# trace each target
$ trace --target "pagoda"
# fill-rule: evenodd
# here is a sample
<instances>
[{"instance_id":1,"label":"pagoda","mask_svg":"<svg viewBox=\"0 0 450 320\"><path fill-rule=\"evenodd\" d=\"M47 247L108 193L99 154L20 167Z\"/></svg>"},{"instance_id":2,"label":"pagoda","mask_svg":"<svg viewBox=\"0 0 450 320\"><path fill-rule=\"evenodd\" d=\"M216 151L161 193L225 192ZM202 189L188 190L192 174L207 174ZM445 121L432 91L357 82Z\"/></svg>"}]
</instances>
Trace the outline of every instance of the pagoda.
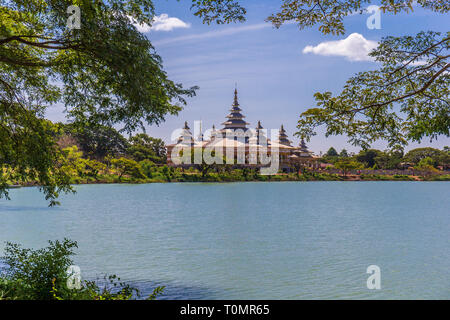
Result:
<instances>
[{"instance_id":1,"label":"pagoda","mask_svg":"<svg viewBox=\"0 0 450 320\"><path fill-rule=\"evenodd\" d=\"M267 165L261 162L261 155L273 157L274 155L278 155L279 169L285 172L290 172L301 167L318 168L319 164L318 160L308 148L303 138L298 145L294 146L289 139L283 124L279 129L278 136L273 139L269 139L268 133L263 127L260 120L253 130L249 128L249 123L246 122L238 101L238 91L235 87L234 94L234 100L222 128L220 129L213 125L211 130L203 137L202 132L195 140L186 121L175 144L167 145L167 161L169 165L176 166L190 166L191 164L179 164L171 158L174 150L174 158L179 148L193 147L196 150L204 149L208 151L213 149L222 150L223 154L227 154L227 158L236 159L242 157L245 161L235 164L247 166L260 167Z\"/></svg>"},{"instance_id":2,"label":"pagoda","mask_svg":"<svg viewBox=\"0 0 450 320\"><path fill-rule=\"evenodd\" d=\"M260 121L258 121L256 129L257 144L266 146L268 142L268 140L264 133L263 128Z\"/></svg>"},{"instance_id":3,"label":"pagoda","mask_svg":"<svg viewBox=\"0 0 450 320\"><path fill-rule=\"evenodd\" d=\"M224 137L229 130L234 131L240 129L244 132L248 130L247 125L250 123L248 123L244 120L245 116L241 114L242 109L239 107L238 96L237 87L234 92L234 101L231 109L230 110L230 114L225 117L229 119L223 123L221 124L225 126L220 130L222 133Z\"/></svg>"},{"instance_id":4,"label":"pagoda","mask_svg":"<svg viewBox=\"0 0 450 320\"><path fill-rule=\"evenodd\" d=\"M187 145L194 145L194 141L193 136L187 123L187 121L186 120L184 126L182 129L180 136L177 141L178 144Z\"/></svg>"},{"instance_id":5,"label":"pagoda","mask_svg":"<svg viewBox=\"0 0 450 320\"><path fill-rule=\"evenodd\" d=\"M306 144L303 138L302 138L299 145L299 150L302 152L307 153L311 152L308 149Z\"/></svg>"},{"instance_id":6,"label":"pagoda","mask_svg":"<svg viewBox=\"0 0 450 320\"><path fill-rule=\"evenodd\" d=\"M309 151L307 146L303 138L302 138L300 142L296 152L295 152L298 156L303 157L311 157L313 153L314 152Z\"/></svg>"},{"instance_id":7,"label":"pagoda","mask_svg":"<svg viewBox=\"0 0 450 320\"><path fill-rule=\"evenodd\" d=\"M283 125L281 125L281 127L279 131L278 142L279 144L287 146L291 146L291 142L287 137L286 132Z\"/></svg>"}]
</instances>

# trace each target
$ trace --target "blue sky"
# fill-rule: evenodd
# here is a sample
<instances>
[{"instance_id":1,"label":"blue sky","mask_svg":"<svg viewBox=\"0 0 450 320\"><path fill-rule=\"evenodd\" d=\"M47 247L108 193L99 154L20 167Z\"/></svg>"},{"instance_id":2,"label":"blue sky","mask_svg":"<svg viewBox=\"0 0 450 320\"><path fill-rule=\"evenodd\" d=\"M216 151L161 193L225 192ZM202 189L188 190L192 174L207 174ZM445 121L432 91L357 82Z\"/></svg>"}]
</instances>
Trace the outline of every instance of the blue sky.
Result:
<instances>
[{"instance_id":1,"label":"blue sky","mask_svg":"<svg viewBox=\"0 0 450 320\"><path fill-rule=\"evenodd\" d=\"M159 126L147 127L147 133L169 142L172 131L188 121L192 128L194 120L202 120L204 129L209 128L214 124L218 127L224 121L232 101L235 82L238 88L240 103L247 121L254 127L259 119L266 129L278 128L283 124L293 142L298 145L298 139L293 136L300 113L315 105L313 95L317 91L339 93L346 80L357 72L377 68L376 63L369 61L354 61L361 57L361 45L369 45L387 35L397 36L417 33L422 30L447 31L450 25L448 16L435 14L430 11L416 10L413 14L381 15L381 29L367 29L366 22L369 14L351 16L345 19L346 32L344 36L325 36L315 28L300 30L293 24L283 26L277 30L263 20L279 7L281 0L246 0L242 2L248 12L246 22L227 25L205 25L190 11L190 1L155 0L157 15L163 14L159 26L155 23L152 30L142 30L151 41L162 58L164 67L171 79L187 87L198 85L200 89L196 97L189 99L186 108L177 116L170 116ZM302 53L305 47L318 45L323 42L341 40L356 32L359 37L353 36L358 43L349 43L345 50L354 57L319 55L324 51L316 47L316 52ZM352 151L359 151L358 147L351 146L343 136L325 137L320 129L319 134L313 138L309 144L311 150L318 153L332 146L339 150L343 148ZM450 139L443 137L431 144L426 139L420 144L410 144L407 149L419 146L432 146L440 148L450 144ZM50 118L60 118L55 109L50 111ZM373 146L384 150L385 144L381 142Z\"/></svg>"}]
</instances>

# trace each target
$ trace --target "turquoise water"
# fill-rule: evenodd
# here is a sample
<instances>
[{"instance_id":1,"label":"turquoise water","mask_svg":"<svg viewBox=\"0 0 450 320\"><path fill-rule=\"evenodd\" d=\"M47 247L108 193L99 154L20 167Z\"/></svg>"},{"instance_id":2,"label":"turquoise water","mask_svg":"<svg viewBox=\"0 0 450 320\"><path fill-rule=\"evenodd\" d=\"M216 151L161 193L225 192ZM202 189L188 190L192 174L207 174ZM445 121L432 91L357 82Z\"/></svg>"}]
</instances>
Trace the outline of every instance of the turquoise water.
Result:
<instances>
[{"instance_id":1,"label":"turquoise water","mask_svg":"<svg viewBox=\"0 0 450 320\"><path fill-rule=\"evenodd\" d=\"M79 250L74 262L80 266L84 279L91 279L113 273L149 292L156 285L167 285L165 299L414 299L450 298L450 184L446 182L283 182L271 183L108 185L77 186L77 194L61 196L61 207L49 208L36 188L11 189L12 201L0 200L0 253L7 241L19 242L28 247L43 247L49 239L70 238L79 242ZM381 290L368 290L366 268L373 264L381 267Z\"/></svg>"}]
</instances>

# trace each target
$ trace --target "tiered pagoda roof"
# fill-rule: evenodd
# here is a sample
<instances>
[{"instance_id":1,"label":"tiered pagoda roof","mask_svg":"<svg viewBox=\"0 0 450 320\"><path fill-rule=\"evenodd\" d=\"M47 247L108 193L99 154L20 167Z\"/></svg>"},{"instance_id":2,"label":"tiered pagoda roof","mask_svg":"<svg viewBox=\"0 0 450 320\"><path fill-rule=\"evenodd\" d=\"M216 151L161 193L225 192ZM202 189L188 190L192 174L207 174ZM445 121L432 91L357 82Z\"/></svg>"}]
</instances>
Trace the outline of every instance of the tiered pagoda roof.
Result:
<instances>
[{"instance_id":1,"label":"tiered pagoda roof","mask_svg":"<svg viewBox=\"0 0 450 320\"><path fill-rule=\"evenodd\" d=\"M279 132L278 141L279 145L280 144L288 146L291 146L291 142L287 137L286 132L283 125L282 124Z\"/></svg>"},{"instance_id":2,"label":"tiered pagoda roof","mask_svg":"<svg viewBox=\"0 0 450 320\"><path fill-rule=\"evenodd\" d=\"M305 142L303 138L302 138L299 145L299 150L302 152L308 153L311 151L309 151Z\"/></svg>"},{"instance_id":3,"label":"tiered pagoda roof","mask_svg":"<svg viewBox=\"0 0 450 320\"><path fill-rule=\"evenodd\" d=\"M244 120L245 116L241 114L242 109L239 107L238 98L237 93L238 95L237 89L235 89L234 94L234 101L231 109L230 110L230 114L225 117L229 119L223 123L224 127L221 131L224 132L227 130L235 130L240 129L247 132L248 128L246 126L250 123L248 123Z\"/></svg>"},{"instance_id":4,"label":"tiered pagoda roof","mask_svg":"<svg viewBox=\"0 0 450 320\"><path fill-rule=\"evenodd\" d=\"M185 121L185 123L179 138L178 139L177 143L179 144L192 145L194 142L193 136L187 123L187 121Z\"/></svg>"},{"instance_id":5,"label":"tiered pagoda roof","mask_svg":"<svg viewBox=\"0 0 450 320\"><path fill-rule=\"evenodd\" d=\"M193 136L187 123L184 124L176 144L168 146L179 145L183 147L186 146L203 147L207 146L212 147L233 147L255 145L259 147L277 148L286 153L291 152L290 158L297 158L314 157L313 152L309 151L305 142L302 138L298 146L292 146L292 141L289 140L283 125L281 125L277 139L271 140L267 135L260 121L258 121L254 132L250 137L247 125L250 125L244 120L245 116L241 113L242 109L240 107L238 99L238 92L236 88L234 91L234 100L226 121L223 123L224 127L219 130L213 125L209 139L204 140L202 135L196 140ZM238 138L242 135L235 131L240 129L245 132L243 135L244 139Z\"/></svg>"},{"instance_id":6,"label":"tiered pagoda roof","mask_svg":"<svg viewBox=\"0 0 450 320\"><path fill-rule=\"evenodd\" d=\"M268 140L264 133L263 128L260 121L258 121L256 129L257 144L267 145L268 141Z\"/></svg>"}]
</instances>

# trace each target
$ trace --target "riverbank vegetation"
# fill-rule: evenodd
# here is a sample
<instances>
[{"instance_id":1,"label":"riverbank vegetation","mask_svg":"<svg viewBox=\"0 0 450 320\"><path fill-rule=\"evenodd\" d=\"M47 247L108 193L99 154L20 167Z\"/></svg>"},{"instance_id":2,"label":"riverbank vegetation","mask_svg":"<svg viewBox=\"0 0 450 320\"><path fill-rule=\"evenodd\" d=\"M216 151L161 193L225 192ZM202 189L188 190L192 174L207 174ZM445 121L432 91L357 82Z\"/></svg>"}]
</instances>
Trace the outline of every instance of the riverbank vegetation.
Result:
<instances>
[{"instance_id":1,"label":"riverbank vegetation","mask_svg":"<svg viewBox=\"0 0 450 320\"><path fill-rule=\"evenodd\" d=\"M450 175L444 175L450 164L450 151L447 146L442 150L431 148L420 148L411 150L405 154L401 151L382 151L374 149L362 150L358 153L348 153L345 149L338 153L332 146L320 159L321 168L313 171L307 167L294 168L290 171L271 176L259 174L259 169L235 165L219 164L208 165L204 163L183 168L166 165L167 159L165 144L161 139L153 138L143 132L127 139L113 128L98 125L86 127L78 127L72 124L54 124L55 130L55 138L62 151L58 159L58 166L64 174L69 184L122 183L187 182L222 182L245 181L312 181L377 180L425 180L446 181ZM15 184L29 186L38 185L39 181L32 178L24 180L14 180L14 169L4 166L2 175L10 177L5 181L11 185Z\"/></svg>"},{"instance_id":2,"label":"riverbank vegetation","mask_svg":"<svg viewBox=\"0 0 450 320\"><path fill-rule=\"evenodd\" d=\"M121 300L144 299L153 300L164 291L164 287L156 287L148 297L143 297L139 289L121 281L116 275L104 276L103 282L83 280L77 275L70 271L73 264L72 256L75 254L74 250L78 247L77 242L67 239L61 241L49 241L49 247L36 250L22 247L18 244L7 242L4 255L0 260L4 266L0 271L0 300Z\"/></svg>"}]
</instances>

